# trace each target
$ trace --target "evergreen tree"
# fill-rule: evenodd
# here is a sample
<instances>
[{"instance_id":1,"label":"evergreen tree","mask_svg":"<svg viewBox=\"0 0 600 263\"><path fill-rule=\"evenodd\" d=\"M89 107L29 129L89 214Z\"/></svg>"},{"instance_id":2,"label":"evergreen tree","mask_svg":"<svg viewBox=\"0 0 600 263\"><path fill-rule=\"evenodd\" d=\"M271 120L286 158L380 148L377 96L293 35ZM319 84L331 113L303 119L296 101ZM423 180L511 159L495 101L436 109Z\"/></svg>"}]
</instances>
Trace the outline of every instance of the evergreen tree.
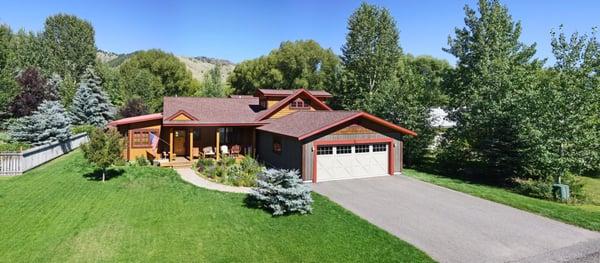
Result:
<instances>
[{"instance_id":1,"label":"evergreen tree","mask_svg":"<svg viewBox=\"0 0 600 263\"><path fill-rule=\"evenodd\" d=\"M14 117L21 117L29 115L36 110L42 101L47 100L58 100L57 95L56 86L52 85L48 85L48 81L40 72L37 68L31 67L21 72L16 78L17 82L21 87L21 91L14 99L9 107L10 111Z\"/></svg>"},{"instance_id":2,"label":"evergreen tree","mask_svg":"<svg viewBox=\"0 0 600 263\"><path fill-rule=\"evenodd\" d=\"M384 87L395 81L397 72L397 64L402 53L399 43L399 33L393 18L387 9L364 3L351 15L348 24L348 32L345 43L342 48L342 63L345 69L345 80L343 85L332 91L337 94L335 101L346 108L357 109L368 109L371 105L374 94Z\"/></svg>"},{"instance_id":3,"label":"evergreen tree","mask_svg":"<svg viewBox=\"0 0 600 263\"><path fill-rule=\"evenodd\" d=\"M523 149L528 147L526 141L519 140L519 114L515 111L522 106L518 101L519 95L526 90L536 87L538 82L538 74L542 63L534 59L535 45L528 46L520 42L521 26L519 22L514 23L507 9L496 0L480 0L478 12L466 6L465 28L456 29L454 38L449 38L449 48L444 50L458 58L457 66L450 77L448 87L451 118L457 122L456 128L446 133L445 152L441 157L452 171L456 172L455 168L474 174L485 175L487 181L502 182L523 172Z\"/></svg>"},{"instance_id":4,"label":"evergreen tree","mask_svg":"<svg viewBox=\"0 0 600 263\"><path fill-rule=\"evenodd\" d=\"M101 84L101 80L95 73L93 67L89 66L86 70L81 79L79 87L76 93L71 106L71 111L73 123L78 125L85 124L89 124L101 127L105 126L113 117L114 113L114 109L107 95L103 90Z\"/></svg>"},{"instance_id":5,"label":"evergreen tree","mask_svg":"<svg viewBox=\"0 0 600 263\"><path fill-rule=\"evenodd\" d=\"M39 106L37 110L31 115L18 119L15 124L9 127L9 133L13 139L20 141L29 143L33 145L40 145L49 143L55 141L64 141L68 139L70 135L70 120L63 107L58 101L44 101Z\"/></svg>"}]
</instances>

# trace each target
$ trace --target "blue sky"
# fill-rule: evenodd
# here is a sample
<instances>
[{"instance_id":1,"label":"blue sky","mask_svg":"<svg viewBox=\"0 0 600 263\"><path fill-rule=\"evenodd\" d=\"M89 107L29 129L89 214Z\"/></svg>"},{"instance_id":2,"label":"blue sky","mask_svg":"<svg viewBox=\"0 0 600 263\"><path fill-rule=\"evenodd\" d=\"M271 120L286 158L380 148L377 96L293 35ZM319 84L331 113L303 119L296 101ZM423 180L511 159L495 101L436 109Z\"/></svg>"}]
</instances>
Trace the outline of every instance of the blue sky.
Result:
<instances>
[{"instance_id":1,"label":"blue sky","mask_svg":"<svg viewBox=\"0 0 600 263\"><path fill-rule=\"evenodd\" d=\"M0 23L8 24L13 28L40 31L47 16L61 12L77 15L91 22L95 28L97 45L100 49L121 53L143 49L158 48L181 55L192 56L200 55L226 59L236 62L266 54L284 40L313 39L338 54L345 40L347 19L362 1L328 0L277 1L273 0L251 1L114 1L23 1L0 2ZM378 0L368 2L387 7L395 18L400 32L400 42L404 51L416 55L429 55L449 60L452 64L456 59L441 50L446 47L448 35L458 26L463 27L464 4L475 6L476 0L447 0L443 1L415 0ZM549 31L563 23L566 31L590 32L593 26L600 26L600 1L584 0L575 1L557 0L530 0L526 1L503 1L509 8L514 19L521 20L523 27L522 41L526 43L536 42L538 46L538 57L551 57Z\"/></svg>"}]
</instances>

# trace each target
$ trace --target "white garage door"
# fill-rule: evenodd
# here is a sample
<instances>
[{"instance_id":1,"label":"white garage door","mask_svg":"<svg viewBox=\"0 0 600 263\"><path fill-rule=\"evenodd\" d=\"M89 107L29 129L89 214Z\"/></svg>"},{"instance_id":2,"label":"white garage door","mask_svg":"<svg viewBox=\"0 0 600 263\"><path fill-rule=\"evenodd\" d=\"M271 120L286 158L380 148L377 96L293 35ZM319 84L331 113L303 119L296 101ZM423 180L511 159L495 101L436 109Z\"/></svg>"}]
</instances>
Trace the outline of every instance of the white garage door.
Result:
<instances>
[{"instance_id":1,"label":"white garage door","mask_svg":"<svg viewBox=\"0 0 600 263\"><path fill-rule=\"evenodd\" d=\"M383 176L389 175L388 172L388 144L384 143L380 144L336 145L317 146L317 181L322 181Z\"/></svg>"}]
</instances>

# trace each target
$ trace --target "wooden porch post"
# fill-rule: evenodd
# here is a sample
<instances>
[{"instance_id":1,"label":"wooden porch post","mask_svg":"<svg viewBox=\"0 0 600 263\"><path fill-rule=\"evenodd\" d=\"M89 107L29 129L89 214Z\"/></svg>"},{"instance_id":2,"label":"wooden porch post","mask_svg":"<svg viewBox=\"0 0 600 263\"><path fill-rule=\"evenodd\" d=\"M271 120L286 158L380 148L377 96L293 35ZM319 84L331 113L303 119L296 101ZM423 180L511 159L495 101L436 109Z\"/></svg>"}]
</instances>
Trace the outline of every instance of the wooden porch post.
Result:
<instances>
[{"instance_id":1,"label":"wooden porch post","mask_svg":"<svg viewBox=\"0 0 600 263\"><path fill-rule=\"evenodd\" d=\"M252 158L255 158L256 154L256 129L254 126L252 129L252 148L251 152Z\"/></svg>"},{"instance_id":2,"label":"wooden porch post","mask_svg":"<svg viewBox=\"0 0 600 263\"><path fill-rule=\"evenodd\" d=\"M172 161L174 160L173 155L173 128L169 128L169 160Z\"/></svg>"},{"instance_id":3,"label":"wooden porch post","mask_svg":"<svg viewBox=\"0 0 600 263\"><path fill-rule=\"evenodd\" d=\"M193 161L193 134L194 130L195 129L191 128L189 130L189 151L190 161Z\"/></svg>"},{"instance_id":4,"label":"wooden porch post","mask_svg":"<svg viewBox=\"0 0 600 263\"><path fill-rule=\"evenodd\" d=\"M217 161L220 160L220 128L217 127L216 132L216 159Z\"/></svg>"}]
</instances>

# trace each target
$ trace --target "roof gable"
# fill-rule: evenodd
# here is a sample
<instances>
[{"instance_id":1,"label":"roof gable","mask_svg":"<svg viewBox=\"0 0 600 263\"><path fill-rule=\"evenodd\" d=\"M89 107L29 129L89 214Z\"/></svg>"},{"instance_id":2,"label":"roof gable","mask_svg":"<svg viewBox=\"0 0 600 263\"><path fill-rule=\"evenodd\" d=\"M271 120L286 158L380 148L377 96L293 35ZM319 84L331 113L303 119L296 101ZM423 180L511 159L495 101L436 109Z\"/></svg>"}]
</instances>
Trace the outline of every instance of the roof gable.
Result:
<instances>
[{"instance_id":1,"label":"roof gable","mask_svg":"<svg viewBox=\"0 0 600 263\"><path fill-rule=\"evenodd\" d=\"M183 110L179 110L174 114L167 118L166 119L166 120L173 121L195 121L199 120L187 112Z\"/></svg>"},{"instance_id":2,"label":"roof gable","mask_svg":"<svg viewBox=\"0 0 600 263\"><path fill-rule=\"evenodd\" d=\"M332 109L305 89L300 89L288 96L257 116L256 120L261 121L266 119L273 115L285 107L292 101L297 98L301 97L307 99L311 101L311 107L322 109L320 110L332 111Z\"/></svg>"},{"instance_id":3,"label":"roof gable","mask_svg":"<svg viewBox=\"0 0 600 263\"><path fill-rule=\"evenodd\" d=\"M256 96L277 97L286 97L294 93L297 90L285 89L257 89L255 93ZM330 98L333 96L330 93L322 90L305 90L308 92L312 95L318 98Z\"/></svg>"}]
</instances>

